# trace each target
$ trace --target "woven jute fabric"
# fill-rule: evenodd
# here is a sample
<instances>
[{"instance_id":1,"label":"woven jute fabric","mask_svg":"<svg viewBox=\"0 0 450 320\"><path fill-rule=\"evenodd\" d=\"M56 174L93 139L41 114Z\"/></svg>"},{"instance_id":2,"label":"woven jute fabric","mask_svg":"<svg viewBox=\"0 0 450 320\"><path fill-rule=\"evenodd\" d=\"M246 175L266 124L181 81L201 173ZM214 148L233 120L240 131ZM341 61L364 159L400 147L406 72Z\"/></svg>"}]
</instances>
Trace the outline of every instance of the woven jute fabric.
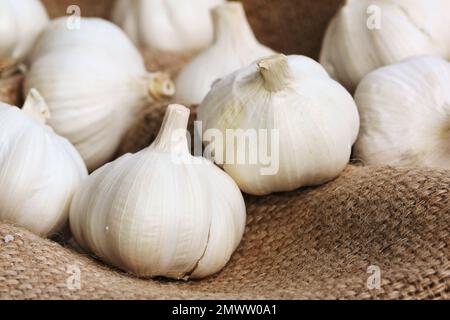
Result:
<instances>
[{"instance_id":1,"label":"woven jute fabric","mask_svg":"<svg viewBox=\"0 0 450 320\"><path fill-rule=\"evenodd\" d=\"M248 220L244 239L228 265L218 274L200 281L170 281L162 279L139 279L109 267L89 256L78 253L53 241L42 239L20 228L4 224L0 226L0 298L127 299L308 299L368 299L373 298L388 299L448 299L450 287L449 243L450 239L450 206L449 201L450 173L446 171L383 167L363 167L349 166L339 178L323 186L264 197L247 197ZM369 289L366 282L371 275L367 271L372 264L381 270L381 289ZM80 288L71 286L74 268L80 271Z\"/></svg>"}]
</instances>

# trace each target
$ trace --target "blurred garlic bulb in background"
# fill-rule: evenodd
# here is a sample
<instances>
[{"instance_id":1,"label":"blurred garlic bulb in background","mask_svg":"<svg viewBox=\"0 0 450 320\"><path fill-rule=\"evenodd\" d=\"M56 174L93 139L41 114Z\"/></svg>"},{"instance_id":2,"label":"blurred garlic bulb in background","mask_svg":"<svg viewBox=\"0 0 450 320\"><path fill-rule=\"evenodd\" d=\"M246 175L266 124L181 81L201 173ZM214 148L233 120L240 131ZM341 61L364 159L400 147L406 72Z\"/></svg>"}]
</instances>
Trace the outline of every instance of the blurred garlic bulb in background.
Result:
<instances>
[{"instance_id":1,"label":"blurred garlic bulb in background","mask_svg":"<svg viewBox=\"0 0 450 320\"><path fill-rule=\"evenodd\" d=\"M224 170L233 178L244 192L256 195L264 195L274 192L289 191L304 186L318 185L334 178L344 169L350 158L351 148L357 137L359 126L359 119L356 106L350 94L339 84L330 78L322 66L313 60L303 56L293 56L275 55L252 64L215 83L213 87L199 108L198 119L202 121L203 138L216 162L222 164L218 158L222 158ZM216 139L209 140L207 130L220 130L224 142L221 146ZM245 155L245 161L238 160L241 155ZM227 131L231 129L234 133L231 137ZM263 161L262 157L267 155L268 159Z\"/></svg>"},{"instance_id":2,"label":"blurred garlic bulb in background","mask_svg":"<svg viewBox=\"0 0 450 320\"><path fill-rule=\"evenodd\" d=\"M139 276L164 276L177 279L202 278L217 272L223 268L238 245L244 232L246 216L245 206L242 195L233 180L208 160L191 156L188 150L186 131L190 110L180 105L169 105L159 135L151 146L135 154L127 154L95 171L78 190L71 205L70 220L72 233L80 245L94 253L103 260Z\"/></svg>"},{"instance_id":3,"label":"blurred garlic bulb in background","mask_svg":"<svg viewBox=\"0 0 450 320\"><path fill-rule=\"evenodd\" d=\"M26 76L25 88L35 88L39 90L49 105L52 115L49 123L57 133L69 139L77 148L90 170L97 168L111 159L119 144L122 136L139 110L156 99L173 95L175 86L165 73L147 73L141 55L128 38L117 26L104 20L93 18L83 18L79 29L69 29L67 17L52 21L40 38L31 56L31 67Z\"/></svg>"},{"instance_id":4,"label":"blurred garlic bulb in background","mask_svg":"<svg viewBox=\"0 0 450 320\"><path fill-rule=\"evenodd\" d=\"M118 0L115 5L112 17L113 21L123 28L137 46L153 48L161 50L176 52L182 52L201 49L205 48L211 44L213 38L212 23L209 10L214 7L225 2L224 0L191 0L187 1L173 0Z\"/></svg>"},{"instance_id":5,"label":"blurred garlic bulb in background","mask_svg":"<svg viewBox=\"0 0 450 320\"><path fill-rule=\"evenodd\" d=\"M81 158L74 147L65 139L55 134L52 129L45 124L50 114L44 101L37 91L31 89L22 110L0 102L0 220L8 222L22 226L39 235L46 236L59 231L68 220L70 202L76 189L87 175L87 170Z\"/></svg>"},{"instance_id":6,"label":"blurred garlic bulb in background","mask_svg":"<svg viewBox=\"0 0 450 320\"><path fill-rule=\"evenodd\" d=\"M450 30L447 17L450 13L450 1L446 0L348 0L331 22L325 36L320 61L333 78L337 80L349 90L353 92L360 80L369 72L385 65L397 62L405 58L417 55L427 54L450 58Z\"/></svg>"},{"instance_id":7,"label":"blurred garlic bulb in background","mask_svg":"<svg viewBox=\"0 0 450 320\"><path fill-rule=\"evenodd\" d=\"M260 58L272 55L274 51L258 43L248 22L241 2L230 2L211 10L213 20L215 36L214 44L195 58L181 71L176 80L177 91L176 96L177 101L187 105L199 104L209 91L214 81L235 71L255 61Z\"/></svg>"},{"instance_id":8,"label":"blurred garlic bulb in background","mask_svg":"<svg viewBox=\"0 0 450 320\"><path fill-rule=\"evenodd\" d=\"M2 60L10 60L19 61L24 60L30 51L38 36L48 23L49 19L45 8L39 0L0 0L0 66Z\"/></svg>"},{"instance_id":9,"label":"blurred garlic bulb in background","mask_svg":"<svg viewBox=\"0 0 450 320\"><path fill-rule=\"evenodd\" d=\"M387 164L401 166L421 166L450 169L450 123L449 119L450 111L450 63L442 59L424 56L420 57L410 58L399 63L384 67L370 73L362 80L355 93L355 98L361 117L361 130L359 138L355 145L354 156L371 165Z\"/></svg>"}]
</instances>

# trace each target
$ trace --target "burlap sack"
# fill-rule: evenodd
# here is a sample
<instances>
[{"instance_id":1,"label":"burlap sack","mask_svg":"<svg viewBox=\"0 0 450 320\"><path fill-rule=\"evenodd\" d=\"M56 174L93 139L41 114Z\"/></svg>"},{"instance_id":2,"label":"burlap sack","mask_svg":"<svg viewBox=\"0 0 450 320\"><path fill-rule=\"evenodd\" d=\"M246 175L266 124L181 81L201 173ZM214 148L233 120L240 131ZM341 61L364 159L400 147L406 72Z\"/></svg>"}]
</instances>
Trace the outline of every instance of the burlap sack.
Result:
<instances>
[{"instance_id":1,"label":"burlap sack","mask_svg":"<svg viewBox=\"0 0 450 320\"><path fill-rule=\"evenodd\" d=\"M333 299L374 298L407 299L413 298L448 299L450 282L449 243L450 237L450 210L449 197L450 175L447 171L366 167L350 167L338 179L320 187L264 197L247 197L248 221L244 239L228 265L218 274L205 280L184 282L163 280L139 279L108 267L101 262L51 241L42 239L22 229L7 225L0 225L0 298L131 299L168 299L172 298L193 299ZM380 267L381 289L368 289L367 282L371 275L367 271L370 265ZM73 287L73 277L80 270L81 288Z\"/></svg>"},{"instance_id":2,"label":"burlap sack","mask_svg":"<svg viewBox=\"0 0 450 320\"><path fill-rule=\"evenodd\" d=\"M64 237L57 237L60 243L40 238L23 229L0 223L0 298L25 299L65 298L70 299L167 299L172 298L195 299L352 299L359 298L408 299L413 298L448 299L450 288L450 205L449 200L450 172L427 169L349 166L339 178L323 186L263 197L246 197L248 213L247 229L243 241L229 263L220 273L202 281L179 282L160 279L139 279L107 266L94 258L75 250L72 242L64 244ZM245 0L247 12L259 38L279 51L301 53L317 57L323 32L330 17L339 6L340 0L293 0L289 1ZM158 130L167 101L147 108L125 138L120 152L134 152L148 145ZM81 3L83 15L109 16L110 0L88 1L44 0L53 16L64 14L67 4ZM147 52L147 66L151 69L164 69L173 74L179 70L179 65L167 64L166 56ZM381 289L372 288L378 274L371 274L372 270L380 270ZM80 289L73 281L80 270Z\"/></svg>"}]
</instances>

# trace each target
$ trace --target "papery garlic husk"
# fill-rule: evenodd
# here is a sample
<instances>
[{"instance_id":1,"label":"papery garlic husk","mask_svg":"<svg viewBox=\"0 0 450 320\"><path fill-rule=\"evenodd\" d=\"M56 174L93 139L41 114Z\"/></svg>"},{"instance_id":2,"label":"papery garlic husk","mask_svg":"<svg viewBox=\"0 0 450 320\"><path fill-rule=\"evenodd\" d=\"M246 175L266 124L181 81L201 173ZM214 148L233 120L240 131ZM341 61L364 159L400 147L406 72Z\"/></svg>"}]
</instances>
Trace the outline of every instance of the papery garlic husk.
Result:
<instances>
[{"instance_id":1,"label":"papery garlic husk","mask_svg":"<svg viewBox=\"0 0 450 320\"><path fill-rule=\"evenodd\" d=\"M247 20L242 4L239 2L231 2L212 9L211 13L213 18L215 37L214 44L195 58L181 71L176 80L177 93L176 94L176 101L187 105L200 104L210 89L212 84L218 79L227 75L255 61L260 58L273 55L274 51L258 43Z\"/></svg>"},{"instance_id":2,"label":"papery garlic husk","mask_svg":"<svg viewBox=\"0 0 450 320\"><path fill-rule=\"evenodd\" d=\"M203 130L203 139L215 161L234 179L243 191L256 195L265 195L273 192L288 191L304 186L318 185L335 178L345 167L349 160L352 145L358 136L359 120L356 106L351 96L340 84L332 80L320 64L304 56L292 56L276 55L261 60L228 76L215 84L199 108L198 114ZM246 140L235 138L241 130L248 135ZM218 139L210 139L215 130L222 134ZM271 159L262 159L265 154ZM245 156L245 162L238 159ZM252 132L257 138L252 139ZM230 129L232 136L227 135Z\"/></svg>"},{"instance_id":3,"label":"papery garlic husk","mask_svg":"<svg viewBox=\"0 0 450 320\"><path fill-rule=\"evenodd\" d=\"M48 23L49 19L45 8L39 0L0 0L0 72L1 70L2 61L8 60L19 61L24 60L32 48L37 38Z\"/></svg>"},{"instance_id":4,"label":"papery garlic husk","mask_svg":"<svg viewBox=\"0 0 450 320\"><path fill-rule=\"evenodd\" d=\"M400 166L423 166L428 167L450 169L450 150L449 146L450 132L450 63L442 59L426 56L407 59L399 63L384 67L370 73L362 80L355 93L355 100L358 106L361 117L361 131L354 149L354 157L370 165L386 164Z\"/></svg>"},{"instance_id":5,"label":"papery garlic husk","mask_svg":"<svg viewBox=\"0 0 450 320\"><path fill-rule=\"evenodd\" d=\"M49 123L57 133L69 139L79 151L89 170L93 170L110 160L119 145L122 136L137 113L145 106L159 98L173 96L175 87L166 74L147 72L141 55L124 33L115 25L102 19L92 18L82 18L80 28L76 29L66 17L52 21L39 39L31 56L32 63L25 82L25 89L33 87L39 90L49 105L52 115Z\"/></svg>"},{"instance_id":6,"label":"papery garlic husk","mask_svg":"<svg viewBox=\"0 0 450 320\"><path fill-rule=\"evenodd\" d=\"M0 102L0 220L22 226L39 235L46 236L57 232L66 224L68 219L70 202L75 191L79 186L82 180L87 177L87 170L81 158L74 147L66 139L55 134L51 128L45 124L50 114L44 101L37 91L31 90L22 109L5 104Z\"/></svg>"},{"instance_id":7,"label":"papery garlic husk","mask_svg":"<svg viewBox=\"0 0 450 320\"><path fill-rule=\"evenodd\" d=\"M213 39L213 30L211 18L209 12L210 9L225 2L224 0L191 0L187 1L171 0L117 0L113 11L112 20L122 27L138 47L146 47L173 52L182 52L203 49L210 45Z\"/></svg>"},{"instance_id":8,"label":"papery garlic husk","mask_svg":"<svg viewBox=\"0 0 450 320\"><path fill-rule=\"evenodd\" d=\"M217 272L224 267L241 240L245 228L246 212L242 195L233 180L211 162L203 158L195 158L190 155L186 136L186 129L190 110L180 105L170 105L167 110L159 136L151 146L135 154L127 154L95 171L78 190L71 205L70 222L72 233L79 244L106 262L142 277L161 276L178 279L202 278Z\"/></svg>"},{"instance_id":9,"label":"papery garlic husk","mask_svg":"<svg viewBox=\"0 0 450 320\"><path fill-rule=\"evenodd\" d=\"M426 54L439 56L445 58L450 58L450 29L448 25L448 14L450 14L450 0L348 0L331 22L327 30L324 40L320 58L320 62L333 78L337 80L349 90L353 92L361 79L369 72L383 66L397 62L409 57Z\"/></svg>"}]
</instances>

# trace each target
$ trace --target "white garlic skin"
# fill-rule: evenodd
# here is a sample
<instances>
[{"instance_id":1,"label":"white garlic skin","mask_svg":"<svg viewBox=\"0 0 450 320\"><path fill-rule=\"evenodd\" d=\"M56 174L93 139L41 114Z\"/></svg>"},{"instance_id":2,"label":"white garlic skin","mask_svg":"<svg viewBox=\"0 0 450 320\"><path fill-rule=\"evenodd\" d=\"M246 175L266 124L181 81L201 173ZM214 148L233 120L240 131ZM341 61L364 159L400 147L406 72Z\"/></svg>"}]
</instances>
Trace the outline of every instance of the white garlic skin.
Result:
<instances>
[{"instance_id":1,"label":"white garlic skin","mask_svg":"<svg viewBox=\"0 0 450 320\"><path fill-rule=\"evenodd\" d=\"M369 165L422 166L436 168L450 169L450 123L449 119L450 109L450 63L442 59L425 56L406 59L399 63L384 67L370 73L362 80L355 93L355 100L358 106L361 117L361 129L359 137L354 149L354 157Z\"/></svg>"},{"instance_id":2,"label":"white garlic skin","mask_svg":"<svg viewBox=\"0 0 450 320\"><path fill-rule=\"evenodd\" d=\"M176 80L177 91L175 97L178 102L188 105L200 104L209 91L214 81L231 73L263 57L273 55L275 51L258 43L248 22L241 2L230 2L211 10L213 21L215 37L214 44L196 57L181 71Z\"/></svg>"},{"instance_id":3,"label":"white garlic skin","mask_svg":"<svg viewBox=\"0 0 450 320\"><path fill-rule=\"evenodd\" d=\"M52 116L49 123L57 133L69 139L77 149L91 171L110 160L117 148L124 133L140 109L161 96L174 94L174 85L165 74L147 72L141 55L128 38L116 25L101 19L91 18L82 18L80 29L69 29L67 17L53 20L41 35L31 56L31 66L25 81L25 89L34 88L38 89L46 100L51 110Z\"/></svg>"},{"instance_id":4,"label":"white garlic skin","mask_svg":"<svg viewBox=\"0 0 450 320\"><path fill-rule=\"evenodd\" d=\"M113 21L123 28L137 46L144 47L153 48L166 51L175 52L183 52L203 49L210 45L213 39L213 31L211 18L209 12L210 9L225 2L224 0L191 0L187 1L171 0L118 0L115 5L112 17Z\"/></svg>"},{"instance_id":5,"label":"white garlic skin","mask_svg":"<svg viewBox=\"0 0 450 320\"><path fill-rule=\"evenodd\" d=\"M188 150L186 136L172 144L171 135L175 130L186 129L190 110L182 106L170 105L159 136L151 146L135 154L127 154L93 172L75 195L71 207L70 220L71 230L78 243L106 262L142 277L164 276L177 279L202 278L217 272L224 267L241 240L245 227L246 214L244 201L239 189L230 177L206 159L197 159L202 162L195 164L174 162L173 157L193 159Z\"/></svg>"},{"instance_id":6,"label":"white garlic skin","mask_svg":"<svg viewBox=\"0 0 450 320\"><path fill-rule=\"evenodd\" d=\"M439 56L445 58L450 58L450 29L448 25L448 16L450 12L450 1L446 0L348 0L330 23L325 36L320 57L320 62L333 78L337 80L349 90L353 92L360 81L366 74L380 67L394 63L413 56L426 54ZM379 30L372 19L379 17Z\"/></svg>"},{"instance_id":7,"label":"white garlic skin","mask_svg":"<svg viewBox=\"0 0 450 320\"><path fill-rule=\"evenodd\" d=\"M45 124L48 110L37 92L32 89L23 110L0 102L0 220L20 225L41 236L47 236L59 231L68 220L70 202L76 189L87 176L87 170L81 158L74 147L65 139L55 134L52 129Z\"/></svg>"},{"instance_id":8,"label":"white garlic skin","mask_svg":"<svg viewBox=\"0 0 450 320\"><path fill-rule=\"evenodd\" d=\"M278 55L258 61L230 75L215 84L199 108L198 118L202 123L204 133L211 129L217 129L221 132L225 142L223 147L217 146L214 141L208 145L211 150L222 150L224 162L223 168L237 183L243 192L255 195L265 195L274 192L290 191L301 187L321 184L335 178L346 166L350 158L351 148L357 137L359 125L359 119L356 106L350 94L338 83L329 77L321 65L309 58L302 56L291 56ZM278 171L274 174L262 174L262 168L270 167L259 162L251 164L248 157L245 163L237 163L236 158L239 148L244 148L246 156L258 154L259 148L249 143L242 147L242 141L234 143L234 160L229 161L226 133L226 129L265 130L270 138L271 130L279 130L279 152L271 156L275 164L278 157Z\"/></svg>"},{"instance_id":9,"label":"white garlic skin","mask_svg":"<svg viewBox=\"0 0 450 320\"><path fill-rule=\"evenodd\" d=\"M37 38L48 23L49 19L45 8L39 0L0 0L0 60L9 59L20 61L24 60L30 51Z\"/></svg>"}]
</instances>

